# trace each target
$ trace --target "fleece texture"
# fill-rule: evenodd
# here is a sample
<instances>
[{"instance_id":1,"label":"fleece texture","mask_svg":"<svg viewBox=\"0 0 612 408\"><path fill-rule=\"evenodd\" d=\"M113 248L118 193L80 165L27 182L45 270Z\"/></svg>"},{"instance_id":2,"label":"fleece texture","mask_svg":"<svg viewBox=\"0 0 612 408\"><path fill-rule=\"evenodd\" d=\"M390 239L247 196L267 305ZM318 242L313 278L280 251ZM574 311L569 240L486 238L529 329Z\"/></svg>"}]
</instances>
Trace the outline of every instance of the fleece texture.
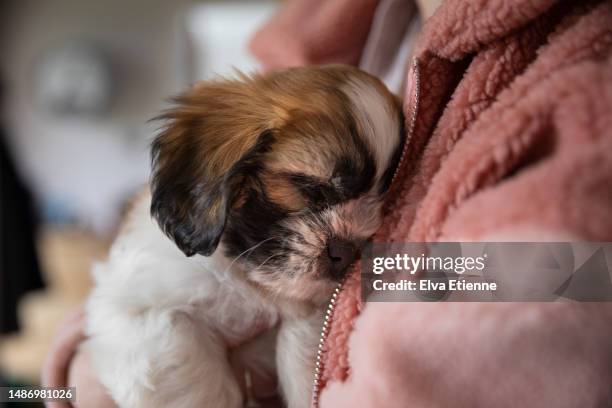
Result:
<instances>
[{"instance_id":1,"label":"fleece texture","mask_svg":"<svg viewBox=\"0 0 612 408\"><path fill-rule=\"evenodd\" d=\"M385 222L375 239L379 241L497 240L520 241L579 239L612 242L612 1L494 0L446 0L425 25L408 72L404 103L408 141L405 155L391 189ZM612 310L609 304L552 303L544 304L426 304L404 303L363 305L360 297L359 268L355 268L339 299L323 354L323 389L319 403L322 408L361 407L612 407Z\"/></svg>"}]
</instances>

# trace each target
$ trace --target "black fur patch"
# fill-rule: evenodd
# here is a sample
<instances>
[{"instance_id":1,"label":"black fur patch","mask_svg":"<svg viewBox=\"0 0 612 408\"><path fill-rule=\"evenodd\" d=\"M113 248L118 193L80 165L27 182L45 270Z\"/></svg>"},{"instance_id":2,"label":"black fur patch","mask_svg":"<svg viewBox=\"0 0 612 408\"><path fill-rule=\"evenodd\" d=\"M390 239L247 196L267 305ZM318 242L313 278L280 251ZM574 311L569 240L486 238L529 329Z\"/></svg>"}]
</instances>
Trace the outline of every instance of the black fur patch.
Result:
<instances>
[{"instance_id":1,"label":"black fur patch","mask_svg":"<svg viewBox=\"0 0 612 408\"><path fill-rule=\"evenodd\" d=\"M268 151L273 141L272 132L263 132L254 146L219 180L210 180L196 170L193 153L188 144L182 145L178 150L173 152L163 166L158 165L160 157L167 154L163 139L159 138L153 143L152 150L154 169L152 184L152 194L151 213L163 230L188 257L197 253L206 256L211 255L217 247L224 230L229 210L240 191L240 187L247 177L255 177L260 166L259 157Z\"/></svg>"},{"instance_id":2,"label":"black fur patch","mask_svg":"<svg viewBox=\"0 0 612 408\"><path fill-rule=\"evenodd\" d=\"M266 262L266 264L277 264L285 261L288 254L287 241L288 236L294 233L281 226L281 222L289 216L286 210L271 202L266 196L262 186L251 188L245 203L239 208L231 212L223 238L226 256L233 258L240 256L242 261L247 261L256 266ZM274 255L274 258L269 258Z\"/></svg>"}]
</instances>

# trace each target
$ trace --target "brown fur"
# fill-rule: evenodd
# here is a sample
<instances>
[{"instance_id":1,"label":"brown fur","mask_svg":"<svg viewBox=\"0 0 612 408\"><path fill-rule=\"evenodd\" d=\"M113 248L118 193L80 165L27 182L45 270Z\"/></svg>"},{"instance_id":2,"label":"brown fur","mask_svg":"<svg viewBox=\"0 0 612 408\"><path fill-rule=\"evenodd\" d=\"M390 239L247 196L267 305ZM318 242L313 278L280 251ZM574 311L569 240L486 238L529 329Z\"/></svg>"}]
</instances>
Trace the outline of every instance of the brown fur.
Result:
<instances>
[{"instance_id":1,"label":"brown fur","mask_svg":"<svg viewBox=\"0 0 612 408\"><path fill-rule=\"evenodd\" d=\"M232 170L260 142L262 133L269 132L274 136L274 151L263 160L266 175L260 179L271 200L288 211L296 211L303 207L304 201L295 187L277 176L288 173L303 173L324 181L329 180L338 154L357 158L353 143L347 143L346 136L359 130L347 128L348 118L343 117L349 109L350 100L338 88L352 78L361 78L379 88L383 94L389 94L378 80L354 68L343 66L330 66L321 68L295 69L271 74L267 76L255 75L251 77L239 74L239 79L202 82L175 99L176 106L160 116L167 124L153 145L154 163L154 213L163 213L162 218L175 219L170 223L162 222L162 226L186 253L210 253L216 245L215 237L205 239L214 241L212 246L196 242L203 233L211 230L211 225L223 224L228 211L245 201L238 190L228 197L226 190L233 189L227 184L248 185L250 180L247 174L233 174ZM173 223L181 224L181 230L175 233ZM213 235L221 233L222 225ZM156 192L165 196L155 196Z\"/></svg>"}]
</instances>

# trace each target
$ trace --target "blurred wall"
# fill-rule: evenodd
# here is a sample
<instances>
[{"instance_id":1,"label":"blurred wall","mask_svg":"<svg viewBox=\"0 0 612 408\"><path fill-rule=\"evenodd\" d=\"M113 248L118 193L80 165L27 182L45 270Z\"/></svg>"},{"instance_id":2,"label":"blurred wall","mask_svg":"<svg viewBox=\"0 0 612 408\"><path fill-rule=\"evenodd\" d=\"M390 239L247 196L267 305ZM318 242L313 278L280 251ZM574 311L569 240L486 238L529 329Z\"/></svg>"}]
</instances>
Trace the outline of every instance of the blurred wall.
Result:
<instances>
[{"instance_id":1,"label":"blurred wall","mask_svg":"<svg viewBox=\"0 0 612 408\"><path fill-rule=\"evenodd\" d=\"M15 0L4 2L0 23L0 70L6 89L5 121L8 125L9 140L25 178L30 181L39 202L46 208L76 205L70 211L99 231L108 228L116 211L108 208L117 204L147 178L148 165L147 138L153 133L154 125L145 123L161 108L164 99L188 83L184 74L188 68L180 66L185 48L179 16L196 2L192 0ZM41 113L35 99L36 75L41 56L50 49L65 43L83 40L97 44L108 57L114 78L115 97L109 111L98 118L71 119L48 117Z\"/></svg>"},{"instance_id":2,"label":"blurred wall","mask_svg":"<svg viewBox=\"0 0 612 408\"><path fill-rule=\"evenodd\" d=\"M197 2L193 0L45 0L14 0L6 2L1 31L2 68L14 92L20 94L29 93L29 80L37 59L49 47L77 39L87 39L99 44L110 57L120 87L117 102L111 113L111 119L148 119L146 115L159 106L159 101L182 84L176 70L180 30L177 21L181 13Z\"/></svg>"}]
</instances>

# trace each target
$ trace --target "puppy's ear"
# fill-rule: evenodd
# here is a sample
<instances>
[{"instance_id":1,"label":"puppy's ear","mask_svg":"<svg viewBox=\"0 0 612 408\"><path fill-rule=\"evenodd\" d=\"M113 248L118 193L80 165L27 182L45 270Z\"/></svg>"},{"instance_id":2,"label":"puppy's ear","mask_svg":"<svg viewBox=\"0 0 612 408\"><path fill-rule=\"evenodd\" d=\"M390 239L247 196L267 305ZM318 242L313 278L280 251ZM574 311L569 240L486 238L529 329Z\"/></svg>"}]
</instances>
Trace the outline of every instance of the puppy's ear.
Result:
<instances>
[{"instance_id":1,"label":"puppy's ear","mask_svg":"<svg viewBox=\"0 0 612 408\"><path fill-rule=\"evenodd\" d=\"M244 77L239 81L203 82L174 100L175 106L158 117L166 123L152 144L152 157L153 167L151 187L152 191L151 213L163 230L188 257L194 254L211 255L217 247L225 226L228 213L237 198L246 178L255 176L259 169L262 155L270 148L273 140L272 131L268 130L272 122L269 109L256 94L255 80Z\"/></svg>"}]
</instances>

